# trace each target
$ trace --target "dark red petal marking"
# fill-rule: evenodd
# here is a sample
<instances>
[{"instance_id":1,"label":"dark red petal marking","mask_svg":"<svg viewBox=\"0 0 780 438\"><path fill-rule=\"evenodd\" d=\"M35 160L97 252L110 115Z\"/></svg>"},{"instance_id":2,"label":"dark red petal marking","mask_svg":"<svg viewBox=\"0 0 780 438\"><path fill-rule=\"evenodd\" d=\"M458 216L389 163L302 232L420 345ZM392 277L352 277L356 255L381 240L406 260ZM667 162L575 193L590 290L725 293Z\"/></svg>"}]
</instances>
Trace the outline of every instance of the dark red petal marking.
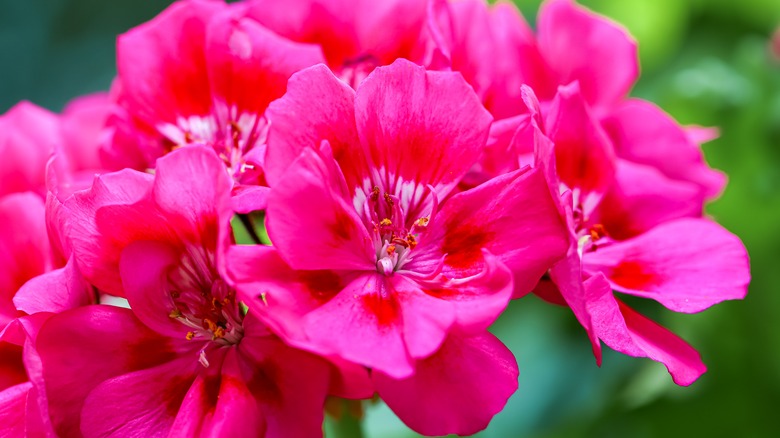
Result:
<instances>
[{"instance_id":1,"label":"dark red petal marking","mask_svg":"<svg viewBox=\"0 0 780 438\"><path fill-rule=\"evenodd\" d=\"M364 305L370 312L376 316L380 326L385 326L397 321L400 315L399 305L394 297L383 297L379 295L370 293L361 296L361 299Z\"/></svg>"},{"instance_id":2,"label":"dark red petal marking","mask_svg":"<svg viewBox=\"0 0 780 438\"><path fill-rule=\"evenodd\" d=\"M296 271L297 279L308 291L312 297L321 302L326 302L332 298L341 291L344 287L340 277L332 271L324 270L317 270L315 271Z\"/></svg>"},{"instance_id":3,"label":"dark red petal marking","mask_svg":"<svg viewBox=\"0 0 780 438\"><path fill-rule=\"evenodd\" d=\"M610 281L618 285L627 289L640 290L647 289L648 287L658 283L656 275L645 270L641 262L633 261L623 261L612 270L609 276Z\"/></svg>"},{"instance_id":4,"label":"dark red petal marking","mask_svg":"<svg viewBox=\"0 0 780 438\"><path fill-rule=\"evenodd\" d=\"M486 231L484 227L480 227L469 224L457 224L451 223L447 225L448 230L445 236L442 248L442 252L448 255L445 260L446 264L454 268L465 268L470 267L482 259L482 255L481 251L486 245L492 241L494 237L494 233Z\"/></svg>"}]
</instances>

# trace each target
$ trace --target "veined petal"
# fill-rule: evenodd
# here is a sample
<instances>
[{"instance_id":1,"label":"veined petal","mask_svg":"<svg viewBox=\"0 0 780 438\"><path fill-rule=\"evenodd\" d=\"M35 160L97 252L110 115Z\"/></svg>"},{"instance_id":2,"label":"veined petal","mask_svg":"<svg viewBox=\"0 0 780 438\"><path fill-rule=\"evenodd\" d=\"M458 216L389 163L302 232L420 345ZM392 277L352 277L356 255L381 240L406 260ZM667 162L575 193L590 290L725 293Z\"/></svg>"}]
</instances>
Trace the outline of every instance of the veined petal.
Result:
<instances>
[{"instance_id":1,"label":"veined petal","mask_svg":"<svg viewBox=\"0 0 780 438\"><path fill-rule=\"evenodd\" d=\"M352 205L348 204L343 191L344 183L332 185L327 182L344 180L329 156L322 157L312 149L306 149L290 167L283 182L272 189L268 199L267 222L269 236L283 258L295 269L314 270L330 269L375 270L375 257L370 237Z\"/></svg>"},{"instance_id":2,"label":"veined petal","mask_svg":"<svg viewBox=\"0 0 780 438\"><path fill-rule=\"evenodd\" d=\"M613 141L617 155L628 160L656 167L667 177L696 184L708 199L718 196L726 182L725 175L709 167L704 159L700 146L692 141L686 130L654 104L638 99L630 99L619 106L604 121L604 126Z\"/></svg>"},{"instance_id":3,"label":"veined petal","mask_svg":"<svg viewBox=\"0 0 780 438\"><path fill-rule=\"evenodd\" d=\"M424 273L446 253L444 274L451 278L460 278L481 273L483 264L482 250L486 249L511 269L515 276L515 287L517 291L529 292L553 262L564 256L567 246L567 232L542 174L539 170L526 168L493 179L471 190L457 194L447 201L440 212L434 217L408 269Z\"/></svg>"},{"instance_id":4,"label":"veined petal","mask_svg":"<svg viewBox=\"0 0 780 438\"><path fill-rule=\"evenodd\" d=\"M509 397L517 390L519 372L514 356L495 336L489 333L467 337L457 334L451 334L438 352L429 358L417 362L414 375L401 380L376 371L373 376L376 389L380 396L404 423L419 433L432 436L452 434L471 435L485 428L495 414L501 411Z\"/></svg>"},{"instance_id":5,"label":"veined petal","mask_svg":"<svg viewBox=\"0 0 780 438\"><path fill-rule=\"evenodd\" d=\"M85 400L81 415L81 430L86 438L97 437L123 437L128 436L167 437L184 398L195 376L199 364L189 358L182 358L155 367L117 376L104 381L92 390Z\"/></svg>"},{"instance_id":6,"label":"veined petal","mask_svg":"<svg viewBox=\"0 0 780 438\"><path fill-rule=\"evenodd\" d=\"M304 320L304 329L311 342L311 349L322 354L334 354L346 359L381 371L398 378L407 377L415 371L404 341L402 308L385 278L376 273L367 273L355 279L332 299L307 315ZM381 351L377 349L377 345L382 345Z\"/></svg>"},{"instance_id":7,"label":"veined petal","mask_svg":"<svg viewBox=\"0 0 780 438\"><path fill-rule=\"evenodd\" d=\"M656 300L673 311L691 313L700 311L725 300L745 298L750 277L748 254L740 239L719 225L707 219L681 219L660 225L634 238L607 246L585 255L583 259L584 269L591 273L602 272L616 290Z\"/></svg>"},{"instance_id":8,"label":"veined petal","mask_svg":"<svg viewBox=\"0 0 780 438\"><path fill-rule=\"evenodd\" d=\"M538 38L540 49L560 84L567 84L573 81L579 81L586 101L598 109L610 107L626 96L638 77L639 69L636 43L627 31L614 22L593 13L577 5L571 0L553 0L545 3L540 10L538 20Z\"/></svg>"},{"instance_id":9,"label":"veined petal","mask_svg":"<svg viewBox=\"0 0 780 438\"><path fill-rule=\"evenodd\" d=\"M279 340L271 336L255 337L249 333L238 347L235 364L231 364L232 358L228 356L223 371L223 379L229 376L243 381L263 414L266 425L265 437L318 436L322 431L323 407L328 389L330 373L330 366L325 360L312 354L289 347ZM225 418L234 422L235 414L231 414Z\"/></svg>"},{"instance_id":10,"label":"veined petal","mask_svg":"<svg viewBox=\"0 0 780 438\"><path fill-rule=\"evenodd\" d=\"M580 91L580 86L576 82L560 88L547 115L546 125L548 136L555 145L556 169L561 181L569 188L580 193L578 202L582 203L586 213L590 212L613 181L615 170L615 155L612 144L597 119L593 116L589 107Z\"/></svg>"},{"instance_id":11,"label":"veined petal","mask_svg":"<svg viewBox=\"0 0 780 438\"><path fill-rule=\"evenodd\" d=\"M610 285L601 273L584 282L588 297L588 306L598 337L614 350L636 357L646 357L665 364L675 383L687 387L700 377L706 370L697 351L684 341L663 327L641 315L623 303L614 298Z\"/></svg>"},{"instance_id":12,"label":"veined petal","mask_svg":"<svg viewBox=\"0 0 780 438\"><path fill-rule=\"evenodd\" d=\"M357 89L355 101L355 114L358 132L374 174L372 183L377 184L386 192L398 194L404 182L408 182L420 187L433 186L439 199L444 198L478 159L486 143L492 117L482 106L472 88L457 73L428 71L401 58L389 66L376 69ZM410 202L411 206L403 207L408 215L415 210L416 202Z\"/></svg>"},{"instance_id":13,"label":"veined petal","mask_svg":"<svg viewBox=\"0 0 780 438\"><path fill-rule=\"evenodd\" d=\"M267 116L273 127L269 133L265 169L269 183L272 187L280 181L281 177L305 148L318 149L324 139L329 143L335 157L345 175L348 187L352 188L359 187L366 174L365 158L359 142L355 125L354 99L355 93L350 87L337 79L327 67L321 65L306 69L292 76L288 84L288 91L284 96L269 106Z\"/></svg>"},{"instance_id":14,"label":"veined petal","mask_svg":"<svg viewBox=\"0 0 780 438\"><path fill-rule=\"evenodd\" d=\"M65 436L80 434L80 417L85 399L92 389L107 379L136 370L148 368L172 360L176 354L167 339L150 330L127 309L110 306L85 306L53 316L45 323L38 334L36 346L43 365L43 374L52 422L58 434ZM197 365L196 361L189 357L190 361Z\"/></svg>"},{"instance_id":15,"label":"veined petal","mask_svg":"<svg viewBox=\"0 0 780 438\"><path fill-rule=\"evenodd\" d=\"M670 179L654 167L638 164L622 159L617 161L615 182L602 199L591 222L602 224L610 237L620 240L635 236L665 222L685 217L701 217L704 197L697 186L689 182Z\"/></svg>"},{"instance_id":16,"label":"veined petal","mask_svg":"<svg viewBox=\"0 0 780 438\"><path fill-rule=\"evenodd\" d=\"M213 102L210 90L207 65L205 53L207 24L213 16L226 8L222 2L196 1L178 1L150 21L120 36L117 43L117 59L119 75L129 111L150 126L155 127L165 124L177 125L180 118L186 120L193 116L204 116L210 112Z\"/></svg>"},{"instance_id":17,"label":"veined petal","mask_svg":"<svg viewBox=\"0 0 780 438\"><path fill-rule=\"evenodd\" d=\"M32 314L43 312L61 313L66 310L91 304L96 304L97 298L91 286L86 281L76 266L75 260L71 257L65 267L48 272L32 279L26 283L19 290L13 300L16 307L27 314Z\"/></svg>"},{"instance_id":18,"label":"veined petal","mask_svg":"<svg viewBox=\"0 0 780 438\"><path fill-rule=\"evenodd\" d=\"M46 230L44 204L40 197L30 192L7 195L0 198L0 258L0 316L0 331L9 320L17 316L17 311L12 300L19 289L29 280L51 269L50 245Z\"/></svg>"},{"instance_id":19,"label":"veined petal","mask_svg":"<svg viewBox=\"0 0 780 438\"><path fill-rule=\"evenodd\" d=\"M270 102L280 97L285 93L287 82L291 75L299 70L325 61L321 52L316 46L293 42L277 35L252 20L239 18L232 14L228 13L219 15L208 24L205 52L209 80L215 103L220 104L219 111L223 111L220 118L224 123L237 122L243 113L258 118L262 116Z\"/></svg>"}]
</instances>

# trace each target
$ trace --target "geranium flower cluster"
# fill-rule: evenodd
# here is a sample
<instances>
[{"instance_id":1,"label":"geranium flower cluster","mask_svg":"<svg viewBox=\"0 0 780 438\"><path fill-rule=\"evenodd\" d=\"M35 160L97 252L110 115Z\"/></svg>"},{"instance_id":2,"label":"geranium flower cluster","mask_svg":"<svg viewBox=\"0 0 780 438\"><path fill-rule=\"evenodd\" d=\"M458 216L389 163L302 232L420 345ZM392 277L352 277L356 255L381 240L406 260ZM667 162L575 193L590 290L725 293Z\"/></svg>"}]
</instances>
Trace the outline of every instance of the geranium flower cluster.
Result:
<instances>
[{"instance_id":1,"label":"geranium flower cluster","mask_svg":"<svg viewBox=\"0 0 780 438\"><path fill-rule=\"evenodd\" d=\"M510 2L490 6L483 0L249 0L238 2L183 0L118 38L118 75L110 92L76 99L59 115L22 102L0 118L0 419L1 436L321 436L326 398L364 399L377 395L411 428L425 435L471 434L483 429L518 387L518 366L512 354L488 329L511 300L532 293L570 308L587 333L600 363L602 342L620 352L662 362L679 385L690 385L706 370L697 352L684 341L619 300L615 292L656 300L671 311L691 313L746 294L749 277L747 254L739 239L703 215L703 205L721 192L726 178L705 163L699 144L718 135L713 129L681 126L652 103L626 97L638 74L636 44L622 28L568 0L550 0L542 5L534 32ZM237 244L232 227L247 227L256 244Z\"/></svg>"}]
</instances>

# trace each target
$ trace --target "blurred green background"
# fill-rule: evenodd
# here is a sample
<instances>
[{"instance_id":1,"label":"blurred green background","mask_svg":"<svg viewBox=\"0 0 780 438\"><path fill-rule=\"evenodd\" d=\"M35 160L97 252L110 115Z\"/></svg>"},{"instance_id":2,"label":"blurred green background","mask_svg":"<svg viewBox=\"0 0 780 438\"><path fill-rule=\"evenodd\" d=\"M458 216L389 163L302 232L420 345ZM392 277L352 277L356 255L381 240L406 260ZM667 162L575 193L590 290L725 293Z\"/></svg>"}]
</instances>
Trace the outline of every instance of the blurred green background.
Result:
<instances>
[{"instance_id":1,"label":"blurred green background","mask_svg":"<svg viewBox=\"0 0 780 438\"><path fill-rule=\"evenodd\" d=\"M683 336L700 351L710 370L690 388L676 388L660 364L607 352L601 369L595 366L586 337L567 310L546 305L532 298L513 303L493 329L516 354L521 368L520 389L481 437L577 437L780 436L780 188L780 60L770 55L769 38L780 21L780 0L590 0L582 3L625 24L639 41L643 75L633 94L656 102L683 123L721 127L721 138L704 146L709 163L729 174L730 184L722 197L707 208L709 213L744 240L751 254L753 279L748 298L742 302L726 302L698 315L676 315L652 304L633 301L641 310ZM0 0L0 113L24 98L56 111L77 94L107 89L114 74L114 36L155 15L169 2L158 0L34 0L26 1ZM367 437L414 437L384 406L369 406L365 427ZM533 24L539 0L516 0L526 17Z\"/></svg>"}]
</instances>

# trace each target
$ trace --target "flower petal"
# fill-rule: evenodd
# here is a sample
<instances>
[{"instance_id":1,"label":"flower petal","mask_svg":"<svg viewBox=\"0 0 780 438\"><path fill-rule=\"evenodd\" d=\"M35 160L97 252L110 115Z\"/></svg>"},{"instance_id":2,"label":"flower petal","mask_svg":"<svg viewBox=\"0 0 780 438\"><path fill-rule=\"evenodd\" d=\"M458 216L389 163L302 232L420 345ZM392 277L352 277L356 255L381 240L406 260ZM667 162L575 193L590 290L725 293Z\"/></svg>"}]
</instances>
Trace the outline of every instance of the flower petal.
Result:
<instances>
[{"instance_id":1,"label":"flower petal","mask_svg":"<svg viewBox=\"0 0 780 438\"><path fill-rule=\"evenodd\" d=\"M598 337L615 350L634 357L646 357L665 364L675 383L684 386L690 385L707 370L697 351L684 341L663 327L641 315L623 303L614 298L610 285L601 273L584 282L588 297L588 307Z\"/></svg>"},{"instance_id":2,"label":"flower petal","mask_svg":"<svg viewBox=\"0 0 780 438\"><path fill-rule=\"evenodd\" d=\"M444 198L478 159L486 143L492 117L482 106L472 88L457 73L428 71L406 60L400 59L389 66L377 68L361 85L356 92L355 111L358 133L367 153L370 164L376 174L373 182L391 193L403 182L410 182L419 187L433 186L440 200ZM413 208L404 208L408 214Z\"/></svg>"},{"instance_id":3,"label":"flower petal","mask_svg":"<svg viewBox=\"0 0 780 438\"><path fill-rule=\"evenodd\" d=\"M65 267L48 272L32 279L23 285L19 290L13 300L16 307L20 310L30 315L41 312L60 313L70 309L91 304L96 304L97 298L92 286L88 284L76 266L75 260L71 257Z\"/></svg>"},{"instance_id":4,"label":"flower petal","mask_svg":"<svg viewBox=\"0 0 780 438\"><path fill-rule=\"evenodd\" d=\"M413 373L413 365L405 347L401 309L397 298L384 277L375 273L361 275L348 284L344 289L332 299L307 315L304 320L304 329L311 342L311 349L319 353L334 354L345 359L379 370L398 378L405 377ZM377 345L382 345L381 351L377 349Z\"/></svg>"},{"instance_id":5,"label":"flower petal","mask_svg":"<svg viewBox=\"0 0 780 438\"><path fill-rule=\"evenodd\" d=\"M168 435L184 398L195 376L195 372L200 365L191 358L183 358L147 369L117 376L104 381L92 390L86 398L81 414L81 430L86 438L97 437L121 437L130 436L163 437Z\"/></svg>"},{"instance_id":6,"label":"flower petal","mask_svg":"<svg viewBox=\"0 0 780 438\"><path fill-rule=\"evenodd\" d=\"M610 107L626 96L639 75L639 69L636 43L626 30L610 20L595 14L577 5L571 0L553 0L545 3L540 10L538 20L538 38L540 49L560 84L567 84L573 81L579 81L584 97L589 104L597 108Z\"/></svg>"},{"instance_id":7,"label":"flower petal","mask_svg":"<svg viewBox=\"0 0 780 438\"><path fill-rule=\"evenodd\" d=\"M379 395L398 416L406 424L418 433L433 436L452 434L471 435L485 428L494 415L501 411L509 398L518 387L518 369L514 356L494 335L487 333L469 337L452 334L436 354L417 363L415 374L405 379L396 379L381 373L374 373L374 381Z\"/></svg>"},{"instance_id":8,"label":"flower petal","mask_svg":"<svg viewBox=\"0 0 780 438\"><path fill-rule=\"evenodd\" d=\"M175 355L168 340L151 331L127 309L103 305L81 307L53 316L41 328L36 344L43 366L43 374L52 422L58 434L65 436L80 434L80 417L84 401L90 391L106 379L132 371L151 367L171 360Z\"/></svg>"},{"instance_id":9,"label":"flower petal","mask_svg":"<svg viewBox=\"0 0 780 438\"><path fill-rule=\"evenodd\" d=\"M560 87L547 116L546 125L548 136L555 144L556 169L561 181L570 189L581 192L579 200L588 214L597 203L603 194L613 182L615 170L615 155L612 145L597 119L593 115L576 82L565 86Z\"/></svg>"},{"instance_id":10,"label":"flower petal","mask_svg":"<svg viewBox=\"0 0 780 438\"><path fill-rule=\"evenodd\" d=\"M604 126L613 141L618 156L638 163L654 166L669 178L695 183L707 198L715 198L722 190L726 181L725 175L709 167L705 161L700 146L692 141L686 130L654 104L638 99L630 99L622 104L604 120Z\"/></svg>"},{"instance_id":11,"label":"flower petal","mask_svg":"<svg viewBox=\"0 0 780 438\"><path fill-rule=\"evenodd\" d=\"M272 187L280 181L281 177L305 148L318 149L323 140L328 141L350 187L359 187L366 172L366 167L360 146L355 125L354 104L354 91L344 83L338 80L328 68L320 65L308 68L292 76L288 84L288 91L284 96L269 106L267 116L272 125L269 133L265 169L269 183Z\"/></svg>"},{"instance_id":12,"label":"flower petal","mask_svg":"<svg viewBox=\"0 0 780 438\"><path fill-rule=\"evenodd\" d=\"M227 7L222 3L207 1L184 1L175 3L152 20L120 36L117 42L117 60L119 75L123 88L123 94L129 111L149 126L158 128L163 124L177 125L179 118L187 119L192 116L203 116L210 112L213 101L211 96L205 52L207 24L210 18Z\"/></svg>"},{"instance_id":13,"label":"flower petal","mask_svg":"<svg viewBox=\"0 0 780 438\"><path fill-rule=\"evenodd\" d=\"M594 252L586 254L583 260L585 270L590 273L603 272L614 289L627 293L656 300L673 311L691 313L703 310L724 300L741 299L745 297L750 277L748 254L740 239L719 225L706 219L681 219L660 225L637 237L601 248Z\"/></svg>"},{"instance_id":14,"label":"flower petal","mask_svg":"<svg viewBox=\"0 0 780 438\"><path fill-rule=\"evenodd\" d=\"M274 186L268 198L267 225L269 236L281 255L293 268L308 270L336 269L375 270L375 255L366 228L356 214L353 206L347 203L343 180L331 158L319 156L313 149L306 149L290 167L282 183Z\"/></svg>"},{"instance_id":15,"label":"flower petal","mask_svg":"<svg viewBox=\"0 0 780 438\"><path fill-rule=\"evenodd\" d=\"M602 199L592 221L596 222L604 226L608 235L613 238L620 240L635 236L665 222L685 217L701 217L704 198L697 186L689 182L670 179L653 167L634 163L626 160L617 160L615 182Z\"/></svg>"},{"instance_id":16,"label":"flower petal","mask_svg":"<svg viewBox=\"0 0 780 438\"><path fill-rule=\"evenodd\" d=\"M320 49L313 45L296 43L281 37L248 18L241 19L232 14L221 14L209 22L205 49L208 74L214 101L224 113L222 119L236 121L245 113L257 117L262 116L270 102L282 96L285 92L288 80L293 73L309 66L325 62Z\"/></svg>"},{"instance_id":17,"label":"flower petal","mask_svg":"<svg viewBox=\"0 0 780 438\"><path fill-rule=\"evenodd\" d=\"M456 194L445 203L442 209L432 220L408 269L427 273L446 253L444 274L451 278L459 278L480 273L483 269L482 249L486 249L512 270L515 276L515 289L524 293L531 291L540 278L552 263L564 256L567 246L567 233L543 176L539 170L526 168L493 179L472 190Z\"/></svg>"}]
</instances>

